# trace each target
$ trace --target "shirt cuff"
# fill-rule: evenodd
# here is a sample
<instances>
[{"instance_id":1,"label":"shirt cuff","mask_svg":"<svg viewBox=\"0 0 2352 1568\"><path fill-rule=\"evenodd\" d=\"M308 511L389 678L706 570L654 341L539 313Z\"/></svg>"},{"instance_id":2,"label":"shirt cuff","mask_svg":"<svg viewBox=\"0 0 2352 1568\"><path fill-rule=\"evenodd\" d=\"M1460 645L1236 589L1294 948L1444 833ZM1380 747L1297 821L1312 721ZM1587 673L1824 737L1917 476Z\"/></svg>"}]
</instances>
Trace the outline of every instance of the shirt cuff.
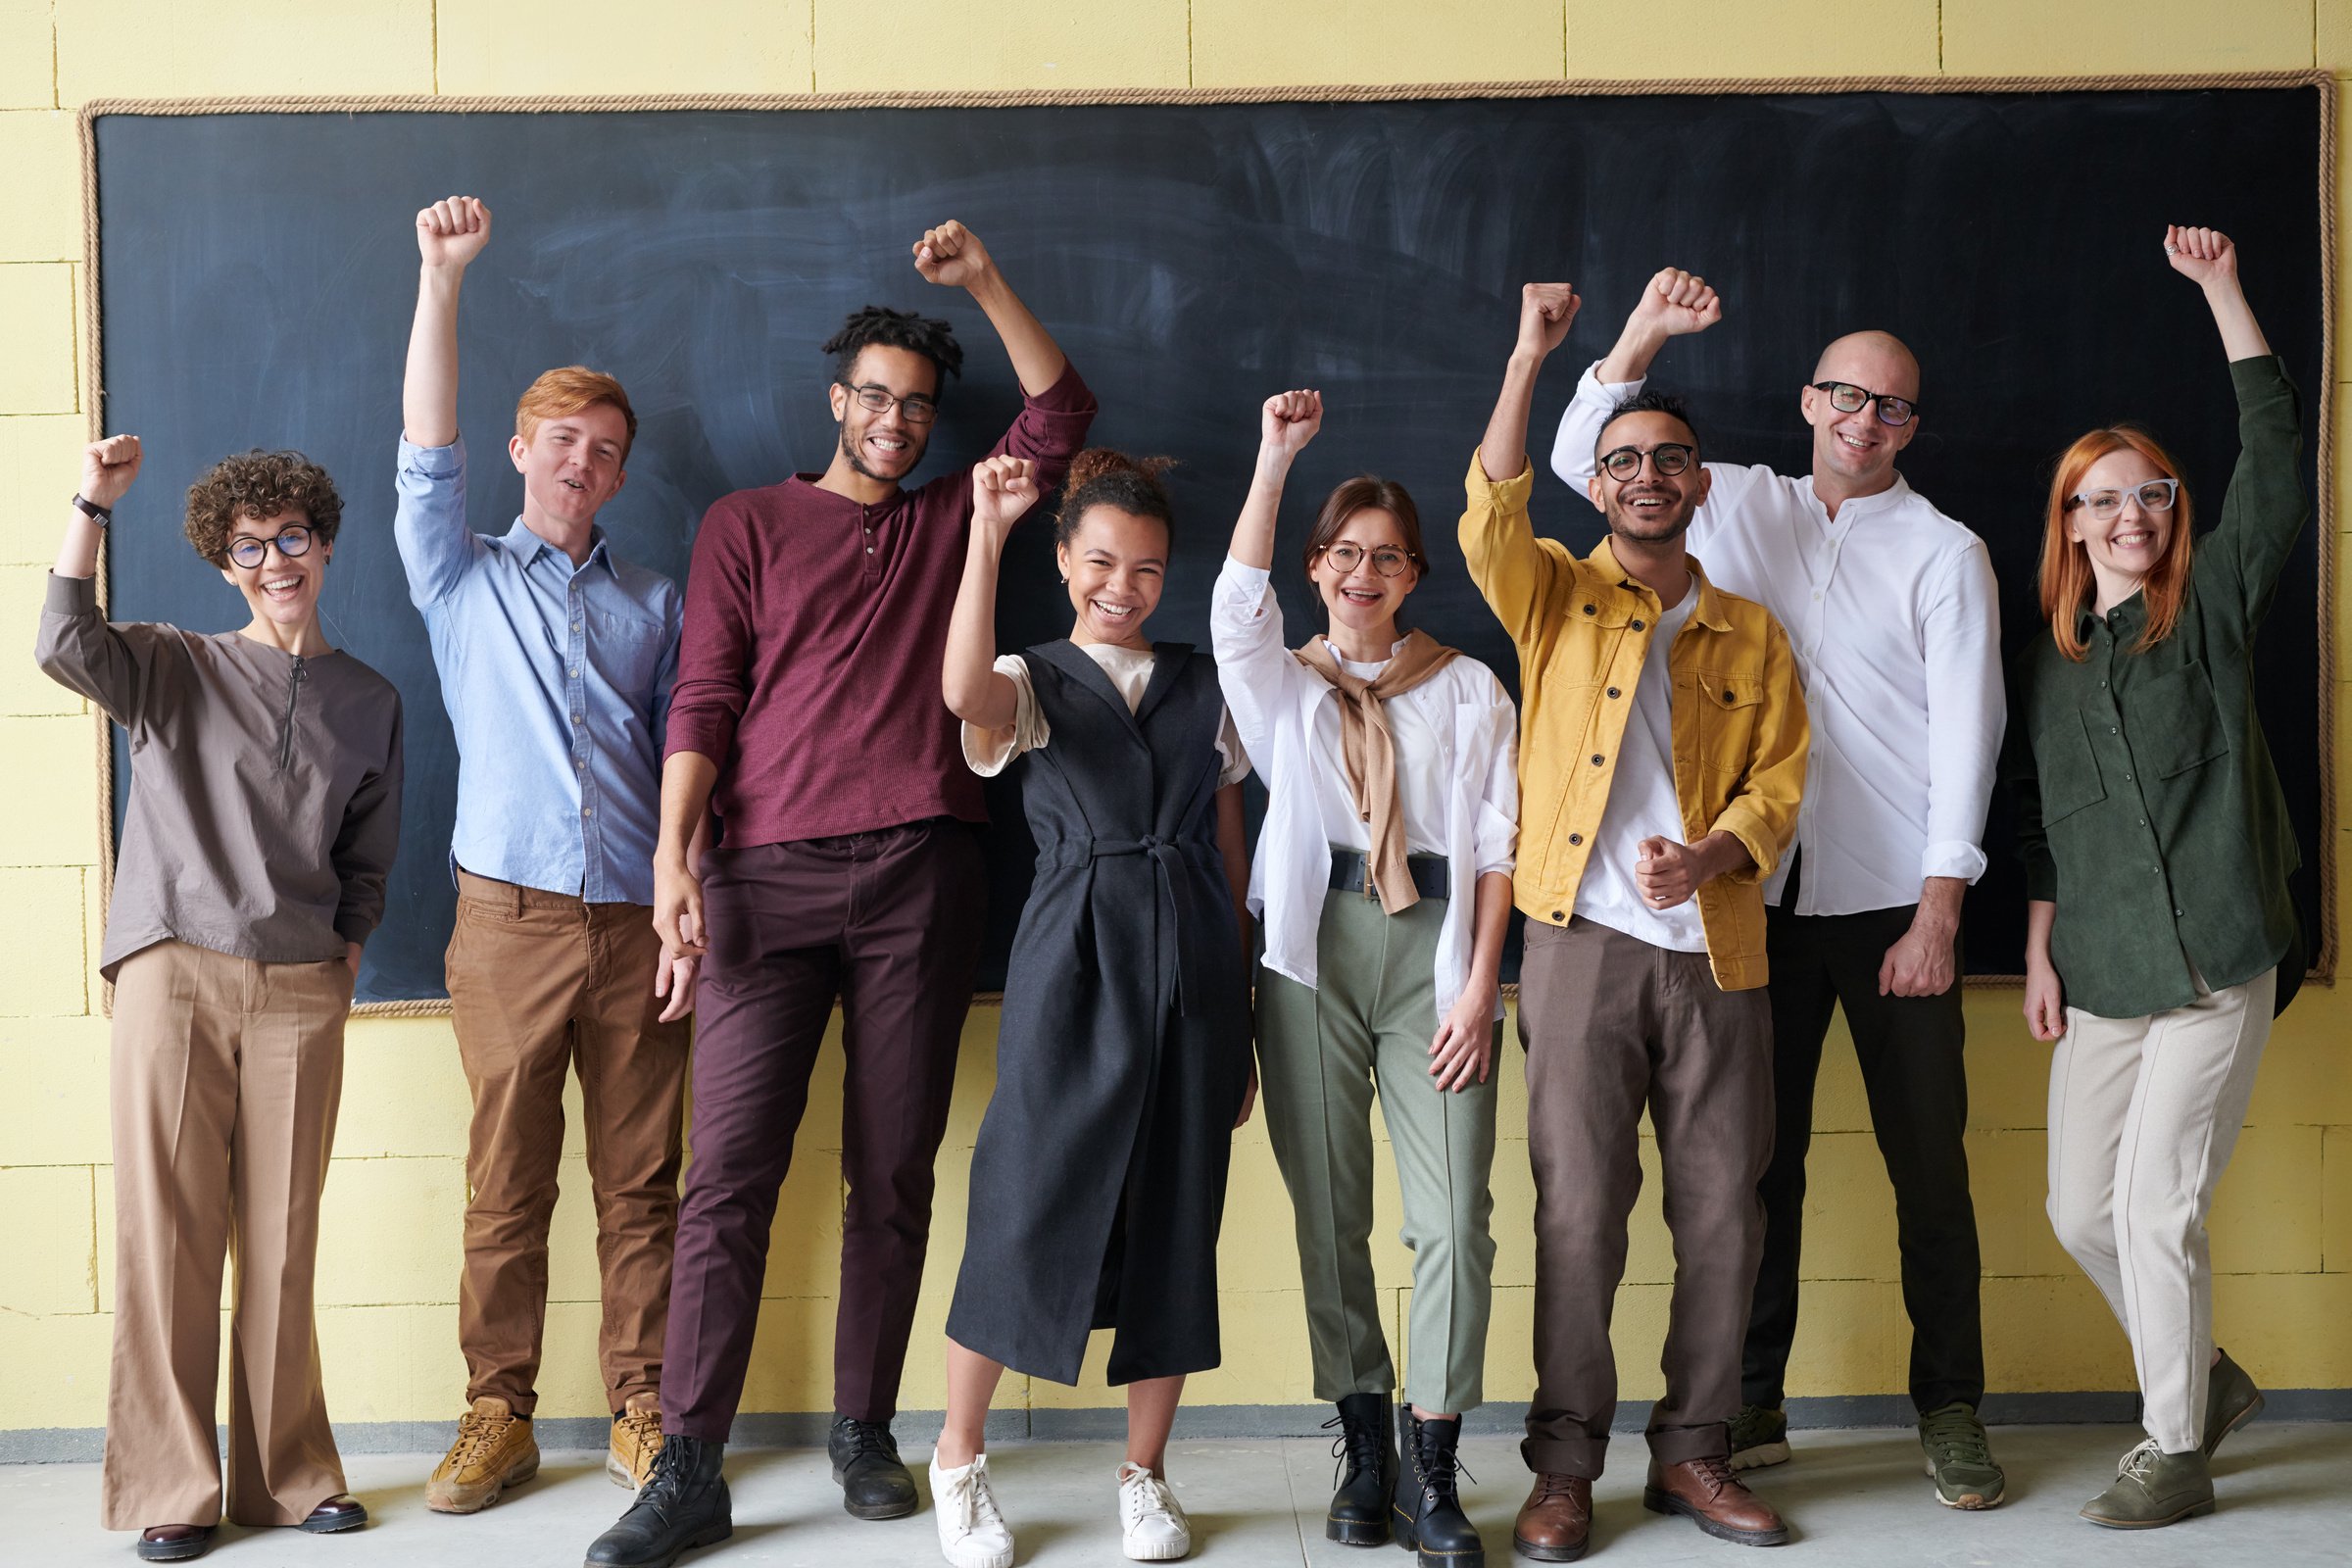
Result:
<instances>
[{"instance_id":1,"label":"shirt cuff","mask_svg":"<svg viewBox=\"0 0 2352 1568\"><path fill-rule=\"evenodd\" d=\"M466 454L462 436L443 446L421 447L410 441L404 434L398 440L398 461L401 470L433 480L445 480L459 477L465 469Z\"/></svg>"},{"instance_id":2,"label":"shirt cuff","mask_svg":"<svg viewBox=\"0 0 2352 1568\"><path fill-rule=\"evenodd\" d=\"M1261 613L1271 575L1270 568L1248 565L1229 556L1221 568L1216 590L1216 607L1245 621L1254 620Z\"/></svg>"},{"instance_id":3,"label":"shirt cuff","mask_svg":"<svg viewBox=\"0 0 2352 1568\"><path fill-rule=\"evenodd\" d=\"M1646 377L1639 377L1623 382L1605 382L1599 379L1598 372L1602 361L1595 361L1580 378L1575 394L1578 400L1612 410L1621 402L1640 393L1646 384Z\"/></svg>"},{"instance_id":4,"label":"shirt cuff","mask_svg":"<svg viewBox=\"0 0 2352 1568\"><path fill-rule=\"evenodd\" d=\"M51 570L48 578L44 608L46 612L69 615L80 615L94 612L97 607L95 577L64 577Z\"/></svg>"},{"instance_id":5,"label":"shirt cuff","mask_svg":"<svg viewBox=\"0 0 2352 1568\"><path fill-rule=\"evenodd\" d=\"M1061 372L1053 385L1035 396L1023 395L1027 406L1059 413L1093 412L1096 408L1096 399L1065 354Z\"/></svg>"},{"instance_id":6,"label":"shirt cuff","mask_svg":"<svg viewBox=\"0 0 2352 1568\"><path fill-rule=\"evenodd\" d=\"M1465 490L1468 501L1474 507L1482 505L1498 514L1525 513L1532 494L1534 469L1531 458L1525 461L1520 474L1504 480L1494 480L1486 474L1478 449L1474 448L1465 479Z\"/></svg>"},{"instance_id":7,"label":"shirt cuff","mask_svg":"<svg viewBox=\"0 0 2352 1568\"><path fill-rule=\"evenodd\" d=\"M1941 841L1929 844L1923 856L1922 877L1953 877L1974 885L1987 868L1988 858L1980 847L1966 841Z\"/></svg>"}]
</instances>

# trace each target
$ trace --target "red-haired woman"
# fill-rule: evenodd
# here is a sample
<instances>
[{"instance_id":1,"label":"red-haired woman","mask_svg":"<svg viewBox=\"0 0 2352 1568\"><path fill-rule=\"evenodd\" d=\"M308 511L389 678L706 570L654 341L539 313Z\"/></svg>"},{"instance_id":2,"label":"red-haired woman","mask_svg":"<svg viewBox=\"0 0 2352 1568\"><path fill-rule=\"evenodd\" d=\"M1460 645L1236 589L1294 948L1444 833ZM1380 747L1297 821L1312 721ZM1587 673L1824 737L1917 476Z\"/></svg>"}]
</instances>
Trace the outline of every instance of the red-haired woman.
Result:
<instances>
[{"instance_id":1,"label":"red-haired woman","mask_svg":"<svg viewBox=\"0 0 2352 1568\"><path fill-rule=\"evenodd\" d=\"M2125 1455L2115 1484L2082 1510L2092 1523L2119 1528L2156 1527L2214 1510L2211 1452L2263 1402L2250 1378L2213 1346L2206 1212L2244 1117L2275 1005L2291 988L2302 958L2286 879L2300 858L2253 700L2252 645L2309 509L2298 475L2299 397L2268 346L2239 286L2232 243L2213 230L2173 227L2165 235L2171 266L2202 285L2223 338L2239 406L2241 451L2216 528L2192 546L2190 498L2173 459L2144 432L2127 425L2086 433L2061 457L2049 495L2039 595L2051 631L2029 647L2016 667L2011 748L2030 898L2025 1016L2037 1039L2055 1042L2049 1103L2049 1215L2062 1244L2090 1276L2129 1334L2149 1436Z\"/></svg>"}]
</instances>

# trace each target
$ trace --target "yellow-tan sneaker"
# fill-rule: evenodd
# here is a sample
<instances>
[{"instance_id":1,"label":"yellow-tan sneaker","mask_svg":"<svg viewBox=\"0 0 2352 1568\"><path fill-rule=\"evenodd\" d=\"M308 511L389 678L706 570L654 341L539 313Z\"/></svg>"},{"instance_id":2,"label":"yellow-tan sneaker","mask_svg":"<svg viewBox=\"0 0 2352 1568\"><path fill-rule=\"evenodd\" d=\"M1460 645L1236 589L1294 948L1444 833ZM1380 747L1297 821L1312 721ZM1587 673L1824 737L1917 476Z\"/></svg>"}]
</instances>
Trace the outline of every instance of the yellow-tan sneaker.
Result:
<instances>
[{"instance_id":1,"label":"yellow-tan sneaker","mask_svg":"<svg viewBox=\"0 0 2352 1568\"><path fill-rule=\"evenodd\" d=\"M632 1395L612 1424L606 1471L611 1479L616 1484L634 1491L642 1487L662 1447L664 1440L658 1396L644 1393Z\"/></svg>"},{"instance_id":2,"label":"yellow-tan sneaker","mask_svg":"<svg viewBox=\"0 0 2352 1568\"><path fill-rule=\"evenodd\" d=\"M533 1479L540 1465L540 1453L529 1418L516 1416L506 1399L481 1396L460 1419L457 1439L429 1479L425 1501L432 1511L460 1514L473 1513L496 1503L506 1489Z\"/></svg>"}]
</instances>

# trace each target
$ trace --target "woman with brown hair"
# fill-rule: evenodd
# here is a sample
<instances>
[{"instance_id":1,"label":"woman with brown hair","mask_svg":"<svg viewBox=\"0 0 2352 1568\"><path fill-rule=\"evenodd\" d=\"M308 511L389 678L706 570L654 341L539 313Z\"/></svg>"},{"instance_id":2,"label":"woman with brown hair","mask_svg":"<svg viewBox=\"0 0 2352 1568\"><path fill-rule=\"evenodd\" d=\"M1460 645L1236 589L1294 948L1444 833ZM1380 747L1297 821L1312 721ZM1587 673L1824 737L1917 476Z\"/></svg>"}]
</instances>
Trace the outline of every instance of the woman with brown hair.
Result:
<instances>
[{"instance_id":1,"label":"woman with brown hair","mask_svg":"<svg viewBox=\"0 0 2352 1568\"><path fill-rule=\"evenodd\" d=\"M2144 430L2123 425L2086 433L2060 458L2048 496L2039 594L2050 634L2034 640L2015 665L2010 753L2030 896L2025 1016L2036 1039L2055 1042L2049 1099L2049 1215L2060 1240L2104 1295L2132 1346L2148 1436L2123 1458L2115 1484L2082 1510L2085 1520L2115 1528L2151 1528L2214 1510L2210 1455L2263 1401L2251 1379L2213 1345L2206 1214L2245 1115L2269 1025L2303 964L2286 879L2300 858L2254 702L2252 645L2310 509L2299 478L2300 414L2297 392L2268 346L2239 286L2234 246L2213 229L2170 227L2164 243L2172 267L2201 285L2223 339L2238 403L2241 451L2215 529L2192 542L2190 498L2175 461Z\"/></svg>"},{"instance_id":2,"label":"woman with brown hair","mask_svg":"<svg viewBox=\"0 0 2352 1568\"><path fill-rule=\"evenodd\" d=\"M184 531L199 555L241 595L251 618L240 630L205 636L161 623L109 623L95 601L102 533L143 461L135 436L91 444L47 595L36 653L40 668L126 729L132 758L129 796L98 966L114 985L110 1097L117 1235L117 1289L101 1506L107 1529L145 1528L135 1549L144 1561L189 1560L208 1551L223 1503L215 1426L223 1263L234 1252L225 1513L236 1523L332 1534L364 1525L366 1510L348 1495L321 1386L312 1300L320 1204L339 1101L345 1024L363 945L380 921L399 832L402 767L400 698L382 675L328 644L318 610L342 508L329 475L296 452L255 452L224 458L188 491Z\"/></svg>"},{"instance_id":3,"label":"woman with brown hair","mask_svg":"<svg viewBox=\"0 0 2352 1568\"><path fill-rule=\"evenodd\" d=\"M1318 1398L1336 1402L1342 1478L1325 1526L1330 1540L1370 1546L1395 1537L1429 1565L1477 1568L1483 1548L1456 1496L1460 1416L1481 1402L1494 1245L1489 1230L1496 1097L1491 1071L1501 1020L1498 976L1516 845L1515 709L1489 668L1397 622L1398 610L1430 570L1412 500L1400 485L1365 475L1345 481L1322 505L1302 560L1329 628L1292 651L1270 583L1277 514L1290 467L1323 420L1319 393L1294 390L1266 400L1256 468L1210 609L1220 677L1243 741L1270 791L1249 895L1265 932L1256 996L1258 1048L1271 1142L1294 1203ZM1374 1155L1370 1117L1376 1090L1397 1166L1406 1243L1414 1254L1404 1463L1393 1448L1395 1374L1369 1251Z\"/></svg>"}]
</instances>

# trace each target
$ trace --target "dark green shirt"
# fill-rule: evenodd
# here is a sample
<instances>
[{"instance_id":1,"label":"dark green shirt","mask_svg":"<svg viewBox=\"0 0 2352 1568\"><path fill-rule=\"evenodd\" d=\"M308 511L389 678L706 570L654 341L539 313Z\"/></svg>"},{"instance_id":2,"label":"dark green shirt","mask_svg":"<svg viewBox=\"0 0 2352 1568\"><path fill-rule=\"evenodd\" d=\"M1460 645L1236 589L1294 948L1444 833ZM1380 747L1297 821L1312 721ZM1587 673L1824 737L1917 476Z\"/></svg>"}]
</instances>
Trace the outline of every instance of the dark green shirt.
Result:
<instances>
[{"instance_id":1,"label":"dark green shirt","mask_svg":"<svg viewBox=\"0 0 2352 1568\"><path fill-rule=\"evenodd\" d=\"M2106 1017L2136 1017L2189 1004L2196 994L2190 964L2213 991L2244 983L2279 963L2296 938L2286 879L2301 858L2253 697L2252 643L2310 510L2299 473L2299 396L2275 356L2232 362L2242 449L2215 528L2196 539L2187 593L2171 636L2135 652L2147 612L2137 594L2099 618L2086 603L2077 613L2087 657L2070 662L2047 634L2036 637L2013 665L2009 760L2030 898L2057 905L2050 950L2070 1004Z\"/></svg>"}]
</instances>

